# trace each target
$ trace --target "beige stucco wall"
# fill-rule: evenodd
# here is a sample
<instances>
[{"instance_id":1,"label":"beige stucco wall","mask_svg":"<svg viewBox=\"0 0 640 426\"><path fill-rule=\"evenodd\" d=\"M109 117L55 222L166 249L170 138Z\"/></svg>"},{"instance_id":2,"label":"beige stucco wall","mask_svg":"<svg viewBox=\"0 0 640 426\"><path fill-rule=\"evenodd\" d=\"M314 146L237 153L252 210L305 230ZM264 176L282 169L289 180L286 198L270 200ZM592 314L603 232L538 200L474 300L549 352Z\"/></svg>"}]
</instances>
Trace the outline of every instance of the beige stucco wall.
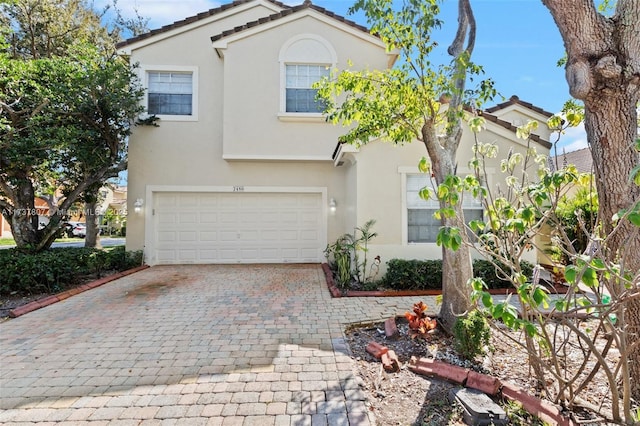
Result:
<instances>
[{"instance_id":1,"label":"beige stucco wall","mask_svg":"<svg viewBox=\"0 0 640 426\"><path fill-rule=\"evenodd\" d=\"M334 198L339 202L336 214L327 213L327 241L334 240L355 224L355 184L346 185L348 169L334 167L331 158L341 128L321 121L311 122L282 121L278 119L280 82L278 55L283 43L300 32L318 34L329 42L339 57L338 64L346 64L348 58L356 63L386 66L388 57L381 45L372 44L349 33L353 28L340 28L310 17L271 28L261 33L229 43L219 58L210 41L211 36L274 11L259 7L232 16L223 23L214 22L132 51L131 62L140 64L142 71L156 67L187 66L198 70L198 121L159 120L159 127L136 127L129 144L127 248L133 250L143 249L145 244L145 217L149 220L153 203L148 188L166 186L215 188L239 186L251 187L326 188L327 199ZM265 156L264 161L237 160L230 161L223 159L223 139L231 141L229 153L247 157ZM135 214L133 203L139 198L144 199L143 211ZM293 161L307 158L312 156L316 161ZM346 55L355 52L355 57Z\"/></svg>"},{"instance_id":2,"label":"beige stucco wall","mask_svg":"<svg viewBox=\"0 0 640 426\"><path fill-rule=\"evenodd\" d=\"M303 36L316 37L327 43L329 50L335 51L337 63L331 64L342 70L350 59L356 69L365 67L383 69L387 64L387 58L380 45L365 41L342 29L336 28L317 18L318 13L313 10L311 16L304 16L288 23L262 32L258 35L230 42L224 52L224 58L220 59L224 64L224 119L223 123L224 155L235 157L250 156L254 157L317 158L330 159L338 138L344 131L341 127L328 124L322 117L309 121L290 121L295 114L286 114L281 108L281 96L283 92L283 78L284 64L279 59L283 47L294 38ZM308 47L319 52L305 51L305 57L327 57L326 50L311 38Z\"/></svg>"},{"instance_id":3,"label":"beige stucco wall","mask_svg":"<svg viewBox=\"0 0 640 426\"><path fill-rule=\"evenodd\" d=\"M543 140L550 141L551 135L551 131L546 124L548 118L545 116L535 111L529 110L520 105L515 104L493 113L494 115L503 120L510 122L516 127L524 125L531 121L536 121L540 124L537 129L532 132L541 137Z\"/></svg>"},{"instance_id":4,"label":"beige stucco wall","mask_svg":"<svg viewBox=\"0 0 640 426\"><path fill-rule=\"evenodd\" d=\"M340 167L346 167L357 176L357 204L356 221L358 226L370 219L376 219L374 230L378 235L370 246L371 256L380 255L384 264L391 258L425 259L430 258L441 258L441 248L434 243L408 243L402 229L406 227L406 206L403 202L403 173L410 174L418 173L418 163L423 156L427 156L426 149L422 143L417 141L403 146L396 146L378 140L362 147L354 156L356 160L354 164L346 163ZM525 155L526 149L525 141L515 140L514 133L488 122L487 129L478 135L479 141L485 143L496 143L499 147L498 158L487 160L488 182L493 191L505 190L504 176L500 171L500 161L507 156L510 148ZM458 152L458 175L465 175L469 173L468 164L473 155L472 147L475 142L472 132L465 128ZM524 258L535 263L537 255L535 251L531 249ZM536 145L538 153L549 153L546 148ZM535 177L535 167L531 176Z\"/></svg>"}]
</instances>

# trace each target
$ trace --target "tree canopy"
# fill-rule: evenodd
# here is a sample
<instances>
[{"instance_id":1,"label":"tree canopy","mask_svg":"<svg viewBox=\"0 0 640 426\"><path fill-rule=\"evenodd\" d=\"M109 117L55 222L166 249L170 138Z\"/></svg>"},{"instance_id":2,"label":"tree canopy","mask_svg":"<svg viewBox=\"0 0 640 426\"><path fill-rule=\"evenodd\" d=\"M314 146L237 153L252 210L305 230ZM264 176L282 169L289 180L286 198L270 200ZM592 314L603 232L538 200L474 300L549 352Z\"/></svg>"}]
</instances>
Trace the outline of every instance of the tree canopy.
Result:
<instances>
[{"instance_id":1,"label":"tree canopy","mask_svg":"<svg viewBox=\"0 0 640 426\"><path fill-rule=\"evenodd\" d=\"M17 0L2 6L5 41L5 50L0 55L0 67L5 71L0 77L0 205L3 215L10 223L18 247L39 250L49 247L55 238L61 222L66 219L70 207L76 202L87 199L108 179L116 176L127 167L126 144L134 121L141 111L140 100L144 94L135 74L126 60L116 55L114 41L109 33L100 23L99 15L80 0ZM34 208L34 196L46 196L50 204L50 219L47 225L41 224Z\"/></svg>"},{"instance_id":2,"label":"tree canopy","mask_svg":"<svg viewBox=\"0 0 640 426\"><path fill-rule=\"evenodd\" d=\"M430 55L437 44L432 38L432 32L441 26L439 1L408 0L397 6L390 0L357 0L350 12L364 12L372 32L380 37L390 51L399 52L399 62L394 68L383 70L345 70L319 84L319 96L327 103L326 111L331 122L354 126L341 138L341 142L359 145L379 139L400 145L417 139L424 144L429 158L415 160L423 171L432 171L436 185L441 185L450 176L456 173L456 154L462 134L461 121L464 114L463 104L475 96L487 97L493 88L489 81L484 83L480 92L465 91L467 76L481 73L481 68L471 62L475 39L475 20L468 0L459 0L458 32L448 50L453 59L450 64L440 65L432 63ZM466 283L472 276L470 255L467 247L454 252L443 247L443 303L440 315L446 327L451 329L458 315L465 313L470 306L470 289ZM456 239L465 237L460 233L452 236L464 221L461 204L440 197L441 209L456 213L442 216L442 229ZM421 193L428 197L433 192L426 187Z\"/></svg>"}]
</instances>

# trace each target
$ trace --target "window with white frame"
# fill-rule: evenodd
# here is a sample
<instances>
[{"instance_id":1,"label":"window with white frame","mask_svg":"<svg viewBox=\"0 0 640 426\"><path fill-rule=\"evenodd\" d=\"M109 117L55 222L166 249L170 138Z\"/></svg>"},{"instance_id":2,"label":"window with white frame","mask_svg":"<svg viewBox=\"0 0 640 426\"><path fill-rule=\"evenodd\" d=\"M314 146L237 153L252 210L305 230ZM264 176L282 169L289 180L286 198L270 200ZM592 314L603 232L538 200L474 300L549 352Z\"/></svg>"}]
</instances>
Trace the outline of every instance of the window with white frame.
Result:
<instances>
[{"instance_id":1,"label":"window with white frame","mask_svg":"<svg viewBox=\"0 0 640 426\"><path fill-rule=\"evenodd\" d=\"M407 239L408 243L435 243L441 225L441 220L434 217L434 213L440 208L438 200L431 199L427 200L420 198L419 193L422 188L430 183L425 175L413 174L408 174L406 178L407 233ZM473 220L483 220L483 208L481 202L477 199L473 198L471 194L465 193L463 197L462 203L465 220L468 223Z\"/></svg>"},{"instance_id":2,"label":"window with white frame","mask_svg":"<svg viewBox=\"0 0 640 426\"><path fill-rule=\"evenodd\" d=\"M192 116L194 112L193 103L193 73L187 72L153 71L148 71L148 99L147 108L149 114L162 115L187 116Z\"/></svg>"},{"instance_id":3,"label":"window with white frame","mask_svg":"<svg viewBox=\"0 0 640 426\"><path fill-rule=\"evenodd\" d=\"M311 113L321 113L324 109L325 105L322 101L316 99L317 89L312 88L312 85L324 77L328 77L330 72L328 65L301 64L286 64L286 112Z\"/></svg>"}]
</instances>

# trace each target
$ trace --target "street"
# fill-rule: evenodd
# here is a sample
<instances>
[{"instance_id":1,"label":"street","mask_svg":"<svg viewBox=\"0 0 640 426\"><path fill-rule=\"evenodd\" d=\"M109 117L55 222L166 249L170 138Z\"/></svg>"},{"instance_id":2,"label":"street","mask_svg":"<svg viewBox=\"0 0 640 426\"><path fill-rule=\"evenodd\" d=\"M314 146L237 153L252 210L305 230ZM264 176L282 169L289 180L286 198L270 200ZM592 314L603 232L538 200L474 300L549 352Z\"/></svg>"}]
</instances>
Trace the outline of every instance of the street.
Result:
<instances>
[{"instance_id":1,"label":"street","mask_svg":"<svg viewBox=\"0 0 640 426\"><path fill-rule=\"evenodd\" d=\"M127 239L123 237L105 237L100 239L101 247L109 247L121 245L124 245ZM84 240L80 241L67 241L69 242L61 241L57 241L52 244L52 248L59 247L84 247ZM0 246L0 249L6 249L15 247L15 245L9 245L5 246Z\"/></svg>"}]
</instances>

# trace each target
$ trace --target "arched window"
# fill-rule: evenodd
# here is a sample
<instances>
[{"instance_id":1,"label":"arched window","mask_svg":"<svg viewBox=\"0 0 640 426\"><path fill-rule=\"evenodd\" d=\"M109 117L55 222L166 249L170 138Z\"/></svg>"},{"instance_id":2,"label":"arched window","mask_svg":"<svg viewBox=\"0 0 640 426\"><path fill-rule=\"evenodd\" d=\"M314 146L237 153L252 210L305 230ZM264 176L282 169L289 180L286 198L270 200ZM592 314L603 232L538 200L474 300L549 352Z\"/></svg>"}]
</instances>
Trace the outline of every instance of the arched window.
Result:
<instances>
[{"instance_id":1,"label":"arched window","mask_svg":"<svg viewBox=\"0 0 640 426\"><path fill-rule=\"evenodd\" d=\"M313 34L302 34L289 39L283 46L280 52L279 58L281 73L281 93L280 112L288 114L319 114L324 110L324 105L316 99L317 90L312 88L313 84L322 78L329 75L331 70L337 63L337 55L330 43L320 36Z\"/></svg>"}]
</instances>

